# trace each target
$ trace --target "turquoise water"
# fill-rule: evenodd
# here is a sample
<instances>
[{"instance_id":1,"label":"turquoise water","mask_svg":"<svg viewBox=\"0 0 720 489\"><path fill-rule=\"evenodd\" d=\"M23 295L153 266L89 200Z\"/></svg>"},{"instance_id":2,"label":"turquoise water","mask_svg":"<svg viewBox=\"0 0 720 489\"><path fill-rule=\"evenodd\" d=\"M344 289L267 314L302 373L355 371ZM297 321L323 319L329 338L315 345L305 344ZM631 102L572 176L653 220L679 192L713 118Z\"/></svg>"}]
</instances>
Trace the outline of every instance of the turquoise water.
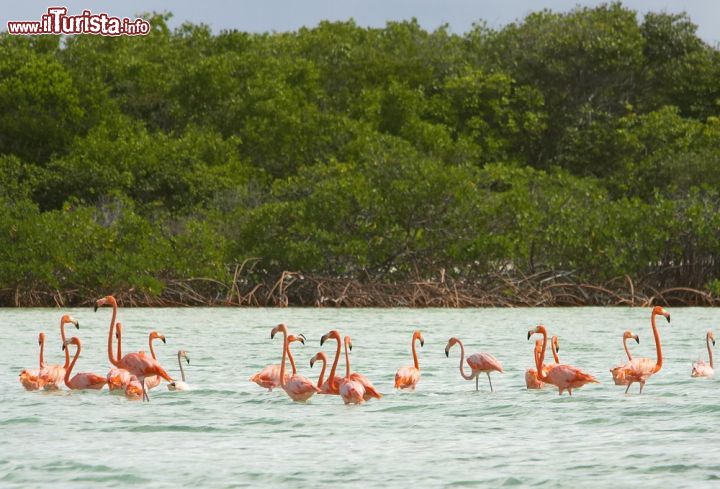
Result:
<instances>
[{"instance_id":1,"label":"turquoise water","mask_svg":"<svg viewBox=\"0 0 720 489\"><path fill-rule=\"evenodd\" d=\"M166 334L168 344L155 343L159 358L172 375L179 377L175 353L187 349L192 362L185 372L193 392L168 392L164 385L151 391L151 402L143 404L100 392L26 392L16 379L22 368L37 366L37 333L41 327L48 334L46 361L60 363L59 309L0 309L0 487L181 487L320 487L397 487L524 486L547 487L717 487L720 482L718 381L689 378L691 361L705 355L705 330L718 325L720 309L671 308L672 324L659 323L666 361L662 371L650 379L642 396L613 384L608 370L623 358L621 335L628 327L640 335L640 345L630 345L635 355L655 357L647 308L627 308L424 310L190 309L120 309L125 352L145 350L151 328ZM334 327L353 337L352 368L368 376L386 397L360 406L344 406L337 396L314 396L308 404L293 404L280 389L269 393L247 380L266 364L279 363L281 340L269 340L269 330L281 321L310 340L293 346L300 373L315 379L320 368L310 369L307 361L320 349L319 337ZM578 389L573 397L558 397L556 390L526 391L523 372L531 365L532 347L525 334L540 321L561 338L560 360L587 369L604 383ZM106 340L110 308L67 310L80 321L81 329L67 332L81 337L84 347L77 370L107 373ZM503 362L506 374L493 376L494 394L482 378L479 392L458 374L459 349L454 348L446 359L443 348L452 334L463 339L467 353L487 350ZM395 392L392 387L395 369L411 364L409 339L414 328L423 330L426 347L419 349L422 377L416 392ZM323 348L332 360L333 342Z\"/></svg>"}]
</instances>

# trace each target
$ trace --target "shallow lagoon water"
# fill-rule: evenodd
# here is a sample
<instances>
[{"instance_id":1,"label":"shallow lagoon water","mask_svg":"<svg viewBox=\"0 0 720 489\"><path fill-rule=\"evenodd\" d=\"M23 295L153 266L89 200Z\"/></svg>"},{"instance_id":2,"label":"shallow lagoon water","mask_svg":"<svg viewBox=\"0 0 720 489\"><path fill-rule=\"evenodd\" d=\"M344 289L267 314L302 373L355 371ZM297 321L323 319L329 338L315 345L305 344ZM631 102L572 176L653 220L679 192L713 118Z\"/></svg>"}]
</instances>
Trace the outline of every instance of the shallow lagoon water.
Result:
<instances>
[{"instance_id":1,"label":"shallow lagoon water","mask_svg":"<svg viewBox=\"0 0 720 489\"><path fill-rule=\"evenodd\" d=\"M168 344L156 343L159 360L178 379L176 351L186 348L192 361L186 372L193 392L168 392L164 384L151 391L151 403L134 402L103 392L26 392L16 379L21 369L37 365L37 331L47 332L46 361L59 364L62 356L58 324L62 311L50 309L0 309L0 487L179 487L320 487L403 487L522 486L545 487L717 487L720 482L720 401L718 381L690 378L691 361L706 356L704 332L720 323L720 309L670 308L672 324L658 318L666 364L648 383L641 397L635 385L630 395L613 383L608 369L623 359L621 335L626 328L640 334L640 345L629 345L636 356L655 356L647 308L499 309L238 309L234 308L120 309L119 320L124 324L124 352L147 350L147 335L152 328L166 334ZM320 365L311 370L307 361L320 349L319 337L334 327L353 337L352 368L371 379L386 397L360 406L344 406L338 396L314 396L308 404L293 404L280 389L269 393L247 379L266 364L279 363L281 340L269 340L269 330L281 321L293 332L306 334L308 343L293 348L300 373L316 380ZM577 390L572 398L557 396L557 390L526 391L523 372L532 364L532 346L525 334L540 321L560 337L560 360L589 370L603 382ZM106 341L111 309L68 309L80 322L80 331L67 327L68 335L78 334L84 345L76 370L107 373ZM490 394L486 378L481 378L480 391L459 376L457 346L446 359L443 348L452 334L464 340L466 352L489 351L504 363L505 374L493 376L494 393ZM419 349L422 377L416 392L397 392L392 388L395 369L410 364L410 336L415 327L424 331L425 347ZM334 341L322 348L333 361Z\"/></svg>"}]
</instances>

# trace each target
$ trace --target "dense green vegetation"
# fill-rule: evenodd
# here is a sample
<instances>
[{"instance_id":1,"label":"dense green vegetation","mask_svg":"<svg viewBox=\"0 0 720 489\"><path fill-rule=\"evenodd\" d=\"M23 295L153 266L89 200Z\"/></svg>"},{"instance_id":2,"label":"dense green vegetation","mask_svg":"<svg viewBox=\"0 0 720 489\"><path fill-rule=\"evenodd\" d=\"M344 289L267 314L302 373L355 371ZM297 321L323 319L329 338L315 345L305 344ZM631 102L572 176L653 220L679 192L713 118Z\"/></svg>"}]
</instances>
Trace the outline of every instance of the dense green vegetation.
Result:
<instances>
[{"instance_id":1,"label":"dense green vegetation","mask_svg":"<svg viewBox=\"0 0 720 489\"><path fill-rule=\"evenodd\" d=\"M650 287L685 286L720 293L720 51L699 39L689 17L662 13L641 16L617 3L562 13L538 12L496 31L481 24L462 36L442 29L427 33L414 21L390 23L383 29L362 28L351 22L326 23L286 34L212 33L206 26L188 25L169 31L166 17L153 16L153 33L143 38L0 36L0 303L33 303L40 293L60 291L82 300L110 291L162 296L169 281L205 277L228 285L245 259L257 258L247 283L276 278L285 270L320 276L390 283L437 277L442 269L454 280L472 282L503 269L527 274L542 270L570 271L581 280L599 283L625 274Z\"/></svg>"}]
</instances>

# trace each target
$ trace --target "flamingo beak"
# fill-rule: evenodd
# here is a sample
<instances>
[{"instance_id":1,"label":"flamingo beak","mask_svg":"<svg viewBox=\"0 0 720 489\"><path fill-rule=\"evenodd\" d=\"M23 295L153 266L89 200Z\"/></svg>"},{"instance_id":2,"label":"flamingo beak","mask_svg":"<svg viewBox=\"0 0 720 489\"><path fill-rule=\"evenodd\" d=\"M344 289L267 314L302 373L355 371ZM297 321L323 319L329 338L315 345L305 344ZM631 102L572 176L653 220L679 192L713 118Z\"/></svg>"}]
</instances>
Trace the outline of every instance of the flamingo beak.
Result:
<instances>
[{"instance_id":1,"label":"flamingo beak","mask_svg":"<svg viewBox=\"0 0 720 489\"><path fill-rule=\"evenodd\" d=\"M449 358L449 348L447 347L446 346L445 351L446 357Z\"/></svg>"},{"instance_id":2,"label":"flamingo beak","mask_svg":"<svg viewBox=\"0 0 720 489\"><path fill-rule=\"evenodd\" d=\"M560 349L559 345L557 345L556 348L556 352L559 353Z\"/></svg>"},{"instance_id":3,"label":"flamingo beak","mask_svg":"<svg viewBox=\"0 0 720 489\"><path fill-rule=\"evenodd\" d=\"M420 341L421 347L424 347L424 339L422 338L420 338Z\"/></svg>"},{"instance_id":4,"label":"flamingo beak","mask_svg":"<svg viewBox=\"0 0 720 489\"><path fill-rule=\"evenodd\" d=\"M301 342L304 346L305 342L305 338L306 339L304 335L302 334L301 334L297 337L297 341Z\"/></svg>"},{"instance_id":5,"label":"flamingo beak","mask_svg":"<svg viewBox=\"0 0 720 489\"><path fill-rule=\"evenodd\" d=\"M712 342L714 347L716 343L715 344L715 340L713 337Z\"/></svg>"},{"instance_id":6,"label":"flamingo beak","mask_svg":"<svg viewBox=\"0 0 720 489\"><path fill-rule=\"evenodd\" d=\"M670 313L666 313L665 316L668 323L670 323Z\"/></svg>"},{"instance_id":7,"label":"flamingo beak","mask_svg":"<svg viewBox=\"0 0 720 489\"><path fill-rule=\"evenodd\" d=\"M74 323L74 324L77 330L78 329L79 331L79 321L75 320Z\"/></svg>"},{"instance_id":8,"label":"flamingo beak","mask_svg":"<svg viewBox=\"0 0 720 489\"><path fill-rule=\"evenodd\" d=\"M635 335L634 338L636 341L638 345L639 343L639 336L637 335Z\"/></svg>"},{"instance_id":9,"label":"flamingo beak","mask_svg":"<svg viewBox=\"0 0 720 489\"><path fill-rule=\"evenodd\" d=\"M316 360L314 356L310 361L310 365L312 369L313 368L315 361Z\"/></svg>"},{"instance_id":10,"label":"flamingo beak","mask_svg":"<svg viewBox=\"0 0 720 489\"><path fill-rule=\"evenodd\" d=\"M534 330L530 330L530 332L529 330L527 334L527 338L529 341L531 337L534 332Z\"/></svg>"},{"instance_id":11,"label":"flamingo beak","mask_svg":"<svg viewBox=\"0 0 720 489\"><path fill-rule=\"evenodd\" d=\"M350 351L352 351L353 346L351 342L350 342L348 346Z\"/></svg>"},{"instance_id":12,"label":"flamingo beak","mask_svg":"<svg viewBox=\"0 0 720 489\"><path fill-rule=\"evenodd\" d=\"M62 351L65 351L66 347L66 345L64 342L62 346Z\"/></svg>"},{"instance_id":13,"label":"flamingo beak","mask_svg":"<svg viewBox=\"0 0 720 489\"><path fill-rule=\"evenodd\" d=\"M98 304L96 303L95 302L94 308L94 312L96 312L98 308Z\"/></svg>"},{"instance_id":14,"label":"flamingo beak","mask_svg":"<svg viewBox=\"0 0 720 489\"><path fill-rule=\"evenodd\" d=\"M327 339L328 335L327 334L322 336L320 342L320 346L323 346L324 343Z\"/></svg>"},{"instance_id":15,"label":"flamingo beak","mask_svg":"<svg viewBox=\"0 0 720 489\"><path fill-rule=\"evenodd\" d=\"M166 340L165 336L161 336L160 338L164 344L166 344Z\"/></svg>"},{"instance_id":16,"label":"flamingo beak","mask_svg":"<svg viewBox=\"0 0 720 489\"><path fill-rule=\"evenodd\" d=\"M190 364L190 360L189 357L185 356L186 361L188 365Z\"/></svg>"}]
</instances>

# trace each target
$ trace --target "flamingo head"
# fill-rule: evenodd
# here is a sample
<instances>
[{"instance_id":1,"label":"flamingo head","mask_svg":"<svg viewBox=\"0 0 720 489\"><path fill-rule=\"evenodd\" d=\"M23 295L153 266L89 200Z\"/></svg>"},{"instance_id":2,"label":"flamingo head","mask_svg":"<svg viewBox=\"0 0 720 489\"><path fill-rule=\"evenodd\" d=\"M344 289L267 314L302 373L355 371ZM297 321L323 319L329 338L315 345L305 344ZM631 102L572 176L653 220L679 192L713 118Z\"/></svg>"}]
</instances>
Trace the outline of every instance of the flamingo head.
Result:
<instances>
[{"instance_id":1,"label":"flamingo head","mask_svg":"<svg viewBox=\"0 0 720 489\"><path fill-rule=\"evenodd\" d=\"M99 299L95 301L94 311L97 311L98 308L108 304L115 306L117 305L115 298L112 296L106 296Z\"/></svg>"},{"instance_id":2,"label":"flamingo head","mask_svg":"<svg viewBox=\"0 0 720 489\"><path fill-rule=\"evenodd\" d=\"M708 331L707 334L707 338L712 341L713 346L715 346L715 343L714 334L712 331Z\"/></svg>"},{"instance_id":3,"label":"flamingo head","mask_svg":"<svg viewBox=\"0 0 720 489\"><path fill-rule=\"evenodd\" d=\"M288 343L297 342L295 341L302 343L304 346L306 340L305 335L302 334L298 335L288 335L287 339Z\"/></svg>"},{"instance_id":4,"label":"flamingo head","mask_svg":"<svg viewBox=\"0 0 720 489\"><path fill-rule=\"evenodd\" d=\"M44 332L40 332L38 338L38 344L42 346L45 340L45 334Z\"/></svg>"},{"instance_id":5,"label":"flamingo head","mask_svg":"<svg viewBox=\"0 0 720 489\"><path fill-rule=\"evenodd\" d=\"M349 336L345 336L344 338L344 342L347 347L348 347L349 351L352 351L353 346L352 343L351 339Z\"/></svg>"},{"instance_id":6,"label":"flamingo head","mask_svg":"<svg viewBox=\"0 0 720 489\"><path fill-rule=\"evenodd\" d=\"M446 357L449 357L449 351L451 347L460 342L460 340L459 339L455 337L451 337L448 341L447 346L446 344L445 351Z\"/></svg>"},{"instance_id":7,"label":"flamingo head","mask_svg":"<svg viewBox=\"0 0 720 489\"><path fill-rule=\"evenodd\" d=\"M188 355L186 351L185 350L182 350L178 351L178 356L185 359L188 365L190 364L190 360Z\"/></svg>"},{"instance_id":8,"label":"flamingo head","mask_svg":"<svg viewBox=\"0 0 720 489\"><path fill-rule=\"evenodd\" d=\"M152 331L150 334L150 340L157 339L163 340L161 341L164 343L166 343L166 339L164 335L161 334L156 331Z\"/></svg>"},{"instance_id":9,"label":"flamingo head","mask_svg":"<svg viewBox=\"0 0 720 489\"><path fill-rule=\"evenodd\" d=\"M320 345L321 347L324 343L324 342L331 338L337 340L339 344L341 340L341 336L338 330L331 330L331 331L321 337Z\"/></svg>"},{"instance_id":10,"label":"flamingo head","mask_svg":"<svg viewBox=\"0 0 720 489\"><path fill-rule=\"evenodd\" d=\"M660 306L655 306L653 309L652 314L655 315L661 315L665 317L668 323L670 323L670 313Z\"/></svg>"},{"instance_id":11,"label":"flamingo head","mask_svg":"<svg viewBox=\"0 0 720 489\"><path fill-rule=\"evenodd\" d=\"M541 334L545 336L547 335L547 333L546 328L542 325L538 325L537 327L531 330L529 330L527 336L528 340L530 339L533 334Z\"/></svg>"},{"instance_id":12,"label":"flamingo head","mask_svg":"<svg viewBox=\"0 0 720 489\"><path fill-rule=\"evenodd\" d=\"M61 325L68 324L66 323L71 323L75 325L76 329L79 329L79 321L71 316L69 315L63 315L61 319Z\"/></svg>"},{"instance_id":13,"label":"flamingo head","mask_svg":"<svg viewBox=\"0 0 720 489\"><path fill-rule=\"evenodd\" d=\"M115 325L116 333L116 335L115 333L117 339L120 339L122 335L122 331L123 327L122 328L122 323L118 322Z\"/></svg>"},{"instance_id":14,"label":"flamingo head","mask_svg":"<svg viewBox=\"0 0 720 489\"><path fill-rule=\"evenodd\" d=\"M633 332L629 330L626 330L623 335L623 339L634 339L639 345L639 336L635 334L633 334Z\"/></svg>"},{"instance_id":15,"label":"flamingo head","mask_svg":"<svg viewBox=\"0 0 720 489\"><path fill-rule=\"evenodd\" d=\"M422 335L421 331L417 330L413 332L413 341L416 339L420 341L421 347L424 347L424 339Z\"/></svg>"},{"instance_id":16,"label":"flamingo head","mask_svg":"<svg viewBox=\"0 0 720 489\"><path fill-rule=\"evenodd\" d=\"M272 329L270 337L273 339L275 335L279 332L281 332L285 335L287 336L287 328L285 324L281 323L276 326L276 327Z\"/></svg>"},{"instance_id":17,"label":"flamingo head","mask_svg":"<svg viewBox=\"0 0 720 489\"><path fill-rule=\"evenodd\" d=\"M559 354L559 342L557 334L552 337L552 346L557 354L558 352Z\"/></svg>"},{"instance_id":18,"label":"flamingo head","mask_svg":"<svg viewBox=\"0 0 720 489\"><path fill-rule=\"evenodd\" d=\"M79 338L77 337L72 337L72 338L65 340L65 341L62 346L62 350L64 351L67 347L69 344L73 344L79 347L80 347L81 343Z\"/></svg>"},{"instance_id":19,"label":"flamingo head","mask_svg":"<svg viewBox=\"0 0 720 489\"><path fill-rule=\"evenodd\" d=\"M313 367L315 362L319 360L323 361L323 362L327 363L327 358L324 352L317 352L310 360L310 364L311 368Z\"/></svg>"}]
</instances>

